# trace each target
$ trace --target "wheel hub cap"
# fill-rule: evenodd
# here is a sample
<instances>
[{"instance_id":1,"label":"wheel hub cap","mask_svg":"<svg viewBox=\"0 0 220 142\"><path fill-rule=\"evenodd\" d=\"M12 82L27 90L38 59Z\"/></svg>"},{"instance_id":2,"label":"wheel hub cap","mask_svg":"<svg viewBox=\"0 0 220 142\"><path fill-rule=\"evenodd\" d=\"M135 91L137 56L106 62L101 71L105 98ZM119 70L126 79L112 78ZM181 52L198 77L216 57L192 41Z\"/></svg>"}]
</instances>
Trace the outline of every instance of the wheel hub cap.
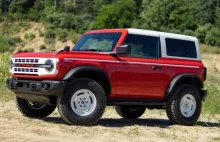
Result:
<instances>
[{"instance_id":1,"label":"wheel hub cap","mask_svg":"<svg viewBox=\"0 0 220 142\"><path fill-rule=\"evenodd\" d=\"M71 107L74 113L75 113L80 116L86 116L92 113L94 110L96 106L96 98L94 94L89 90L85 89L81 89L81 90L76 91L73 95L71 99Z\"/></svg>"},{"instance_id":2,"label":"wheel hub cap","mask_svg":"<svg viewBox=\"0 0 220 142\"><path fill-rule=\"evenodd\" d=\"M190 94L186 94L181 100L180 105L180 110L183 116L187 117L191 117L195 112L196 108L196 102L194 97Z\"/></svg>"}]
</instances>

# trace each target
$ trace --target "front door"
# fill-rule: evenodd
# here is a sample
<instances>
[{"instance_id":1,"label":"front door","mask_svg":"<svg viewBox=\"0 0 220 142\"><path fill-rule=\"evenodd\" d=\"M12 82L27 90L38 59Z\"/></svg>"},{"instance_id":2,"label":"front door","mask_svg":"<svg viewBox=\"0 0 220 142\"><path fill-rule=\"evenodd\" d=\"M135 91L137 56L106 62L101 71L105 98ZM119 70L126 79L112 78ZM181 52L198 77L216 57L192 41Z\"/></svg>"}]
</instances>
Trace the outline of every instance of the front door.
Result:
<instances>
[{"instance_id":1,"label":"front door","mask_svg":"<svg viewBox=\"0 0 220 142\"><path fill-rule=\"evenodd\" d=\"M117 96L124 97L130 97L141 98L145 97L150 98L163 98L166 85L166 81L169 77L163 71L163 65L160 59L160 41L159 37L153 36L136 35L132 34L128 34L124 44L127 44L131 45L131 53L128 55L118 56L117 68L117 77L116 84L117 82L116 92Z\"/></svg>"}]
</instances>

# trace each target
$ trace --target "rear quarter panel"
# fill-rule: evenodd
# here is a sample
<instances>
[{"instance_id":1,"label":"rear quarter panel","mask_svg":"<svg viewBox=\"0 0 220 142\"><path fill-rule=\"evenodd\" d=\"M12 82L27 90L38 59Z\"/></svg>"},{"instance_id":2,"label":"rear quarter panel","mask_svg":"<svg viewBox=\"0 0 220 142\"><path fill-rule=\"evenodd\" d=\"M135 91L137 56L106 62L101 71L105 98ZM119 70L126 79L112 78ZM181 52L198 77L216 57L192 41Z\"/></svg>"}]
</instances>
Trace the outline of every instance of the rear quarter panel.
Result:
<instances>
[{"instance_id":1,"label":"rear quarter panel","mask_svg":"<svg viewBox=\"0 0 220 142\"><path fill-rule=\"evenodd\" d=\"M204 82L204 66L202 62L203 61L195 60L191 60L179 59L165 58L161 58L161 61L162 59L164 65L163 66L163 70L166 75L167 73L166 85L166 89L165 87L164 94L165 94L172 80L177 76L181 74L192 74L198 77Z\"/></svg>"}]
</instances>

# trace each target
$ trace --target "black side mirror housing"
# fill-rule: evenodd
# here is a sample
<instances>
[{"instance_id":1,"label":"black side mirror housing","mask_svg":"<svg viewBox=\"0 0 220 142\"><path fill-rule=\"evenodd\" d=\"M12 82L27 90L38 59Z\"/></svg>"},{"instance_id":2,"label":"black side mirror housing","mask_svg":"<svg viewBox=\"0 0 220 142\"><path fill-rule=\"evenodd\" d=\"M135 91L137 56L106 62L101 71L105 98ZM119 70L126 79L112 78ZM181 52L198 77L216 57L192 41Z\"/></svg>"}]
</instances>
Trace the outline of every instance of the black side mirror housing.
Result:
<instances>
[{"instance_id":1,"label":"black side mirror housing","mask_svg":"<svg viewBox=\"0 0 220 142\"><path fill-rule=\"evenodd\" d=\"M69 52L70 52L70 46L65 46L64 49L64 51Z\"/></svg>"},{"instance_id":2,"label":"black side mirror housing","mask_svg":"<svg viewBox=\"0 0 220 142\"><path fill-rule=\"evenodd\" d=\"M120 45L116 48L116 52L112 52L111 55L124 55L132 53L131 52L131 46L129 45Z\"/></svg>"}]
</instances>

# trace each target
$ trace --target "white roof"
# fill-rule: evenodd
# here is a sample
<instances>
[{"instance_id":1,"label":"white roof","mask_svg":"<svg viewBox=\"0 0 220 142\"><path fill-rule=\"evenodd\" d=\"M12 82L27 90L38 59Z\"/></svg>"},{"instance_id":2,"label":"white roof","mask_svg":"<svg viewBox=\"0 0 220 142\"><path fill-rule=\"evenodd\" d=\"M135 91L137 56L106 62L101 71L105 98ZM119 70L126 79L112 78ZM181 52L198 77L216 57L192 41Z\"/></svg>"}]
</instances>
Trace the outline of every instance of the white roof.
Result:
<instances>
[{"instance_id":1,"label":"white roof","mask_svg":"<svg viewBox=\"0 0 220 142\"><path fill-rule=\"evenodd\" d=\"M161 36L169 38L179 39L188 40L194 41L198 41L198 39L196 37L183 35L170 33L155 31L148 30L138 29L129 28L127 29L130 34L144 35L160 37Z\"/></svg>"}]
</instances>

